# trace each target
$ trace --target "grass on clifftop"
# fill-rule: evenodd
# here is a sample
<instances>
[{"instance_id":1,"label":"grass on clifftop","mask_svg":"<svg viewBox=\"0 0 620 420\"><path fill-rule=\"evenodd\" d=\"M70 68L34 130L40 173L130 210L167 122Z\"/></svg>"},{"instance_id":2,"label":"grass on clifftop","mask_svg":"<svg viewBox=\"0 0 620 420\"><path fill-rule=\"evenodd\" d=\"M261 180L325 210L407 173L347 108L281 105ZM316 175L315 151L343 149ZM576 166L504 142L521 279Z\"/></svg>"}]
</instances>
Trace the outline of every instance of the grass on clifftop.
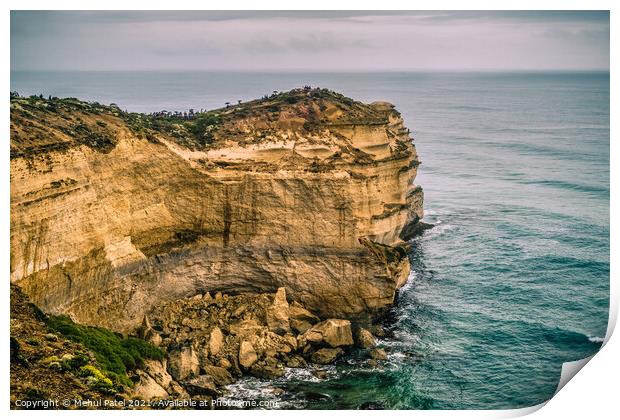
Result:
<instances>
[{"instance_id":1,"label":"grass on clifftop","mask_svg":"<svg viewBox=\"0 0 620 420\"><path fill-rule=\"evenodd\" d=\"M104 328L84 326L74 323L68 316L50 316L47 322L49 328L61 334L70 340L80 343L94 353L96 359L103 373L115 383L132 387L132 383L128 377L127 372L143 366L145 359L161 360L165 355L162 350L143 340L132 337L124 338L117 334Z\"/></svg>"},{"instance_id":2,"label":"grass on clifftop","mask_svg":"<svg viewBox=\"0 0 620 420\"><path fill-rule=\"evenodd\" d=\"M327 89L304 87L285 92L276 91L259 99L234 104L226 103L226 107L196 113L193 109L183 112L162 111L149 114L123 111L116 104L104 105L97 102L87 102L72 98L45 97L41 95L21 96L16 92L11 92L11 158L32 156L51 151L65 151L74 146L85 145L99 152L108 153L114 149L124 128L128 128L135 136L158 144L160 134L191 150L202 150L229 140L245 143L255 143L283 129L299 131L308 134L328 125L355 124L383 124L386 120L385 112ZM286 126L286 121L296 123Z\"/></svg>"}]
</instances>

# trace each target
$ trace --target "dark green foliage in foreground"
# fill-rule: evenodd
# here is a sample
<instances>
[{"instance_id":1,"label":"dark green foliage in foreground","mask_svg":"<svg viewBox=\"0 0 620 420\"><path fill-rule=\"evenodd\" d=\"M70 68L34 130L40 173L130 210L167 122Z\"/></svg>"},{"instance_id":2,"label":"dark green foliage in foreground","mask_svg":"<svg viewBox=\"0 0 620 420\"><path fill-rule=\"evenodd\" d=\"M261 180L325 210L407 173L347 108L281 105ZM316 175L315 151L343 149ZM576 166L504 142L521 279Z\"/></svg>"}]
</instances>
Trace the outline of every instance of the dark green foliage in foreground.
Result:
<instances>
[{"instance_id":1,"label":"dark green foliage in foreground","mask_svg":"<svg viewBox=\"0 0 620 420\"><path fill-rule=\"evenodd\" d=\"M127 372L143 366L145 359L152 359L161 360L164 356L163 351L147 342L138 338L132 337L125 338L105 328L84 326L74 323L68 316L50 316L47 322L49 328L61 334L70 340L80 343L93 352L102 371L117 384L132 386L131 382L127 376Z\"/></svg>"}]
</instances>

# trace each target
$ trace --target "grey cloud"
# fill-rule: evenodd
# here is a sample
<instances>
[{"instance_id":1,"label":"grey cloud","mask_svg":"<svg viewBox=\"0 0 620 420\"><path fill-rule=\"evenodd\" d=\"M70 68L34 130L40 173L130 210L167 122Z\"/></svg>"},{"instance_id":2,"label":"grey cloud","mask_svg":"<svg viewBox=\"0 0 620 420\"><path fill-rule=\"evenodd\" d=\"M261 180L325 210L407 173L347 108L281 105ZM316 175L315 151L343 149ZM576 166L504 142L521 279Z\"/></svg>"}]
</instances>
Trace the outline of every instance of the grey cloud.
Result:
<instances>
[{"instance_id":1,"label":"grey cloud","mask_svg":"<svg viewBox=\"0 0 620 420\"><path fill-rule=\"evenodd\" d=\"M251 43L247 42L243 44L242 49L249 52L258 52L268 54L276 53L280 54L287 51L296 52L304 54L328 51L340 51L352 49L358 49L371 48L372 44L370 41L359 39L355 40L339 39L333 34L311 34L306 36L294 36L289 39L283 40L276 40L262 39Z\"/></svg>"},{"instance_id":2,"label":"grey cloud","mask_svg":"<svg viewBox=\"0 0 620 420\"><path fill-rule=\"evenodd\" d=\"M83 11L12 11L11 16L11 69L128 70L134 69L225 70L276 70L297 69L320 70L412 70L437 69L452 70L477 68L504 69L511 63L517 63L515 69L570 69L609 68L609 13L593 11L360 11L241 11L128 11L87 12Z\"/></svg>"}]
</instances>

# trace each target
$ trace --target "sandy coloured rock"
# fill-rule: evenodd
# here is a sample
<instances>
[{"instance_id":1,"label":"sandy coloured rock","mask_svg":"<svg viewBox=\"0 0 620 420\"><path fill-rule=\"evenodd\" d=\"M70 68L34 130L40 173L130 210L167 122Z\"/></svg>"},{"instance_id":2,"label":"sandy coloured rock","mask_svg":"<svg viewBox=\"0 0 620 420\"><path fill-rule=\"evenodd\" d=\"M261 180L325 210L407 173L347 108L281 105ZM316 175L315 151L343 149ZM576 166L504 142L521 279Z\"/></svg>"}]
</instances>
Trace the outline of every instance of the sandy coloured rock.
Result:
<instances>
[{"instance_id":1,"label":"sandy coloured rock","mask_svg":"<svg viewBox=\"0 0 620 420\"><path fill-rule=\"evenodd\" d=\"M146 359L144 362L144 369L148 374L151 377L163 388L167 390L170 386L173 381L171 376L167 370L167 364L165 359L160 361L159 360Z\"/></svg>"},{"instance_id":2,"label":"sandy coloured rock","mask_svg":"<svg viewBox=\"0 0 620 420\"><path fill-rule=\"evenodd\" d=\"M364 104L323 89L298 89L276 96L210 112L217 120L208 131L209 142L201 141L183 123L168 131L155 128L147 116L139 116L145 125L140 129L116 108L76 101L13 97L11 101L10 171L11 241L10 279L21 287L42 310L56 314L69 312L78 323L108 327L123 333L134 332L146 314L165 303L211 291L220 304L224 293L265 292L284 286L290 301L297 301L317 316L367 322L380 316L394 301L396 291L407 281L410 269L404 241L422 218L423 189L413 183L419 162L411 137L399 113L388 103Z\"/></svg>"},{"instance_id":3,"label":"sandy coloured rock","mask_svg":"<svg viewBox=\"0 0 620 420\"><path fill-rule=\"evenodd\" d=\"M199 360L197 352L190 346L182 346L184 347L174 349L168 353L168 371L175 380L180 381L190 376L198 374L199 370Z\"/></svg>"},{"instance_id":4,"label":"sandy coloured rock","mask_svg":"<svg viewBox=\"0 0 620 420\"><path fill-rule=\"evenodd\" d=\"M329 364L334 362L338 357L344 353L342 349L338 348L322 348L313 353L311 357L311 362L319 364Z\"/></svg>"},{"instance_id":5,"label":"sandy coloured rock","mask_svg":"<svg viewBox=\"0 0 620 420\"><path fill-rule=\"evenodd\" d=\"M289 307L289 311L290 325L293 330L299 334L302 334L312 327L312 326L321 320L297 302L293 302Z\"/></svg>"},{"instance_id":6,"label":"sandy coloured rock","mask_svg":"<svg viewBox=\"0 0 620 420\"><path fill-rule=\"evenodd\" d=\"M138 379L132 390L134 394L145 400L160 399L164 399L169 397L169 395L165 388L158 384L157 381L148 374L141 370L135 371Z\"/></svg>"},{"instance_id":7,"label":"sandy coloured rock","mask_svg":"<svg viewBox=\"0 0 620 420\"><path fill-rule=\"evenodd\" d=\"M284 366L273 357L268 357L263 360L253 364L250 370L253 376L265 379L274 379L283 376L285 372Z\"/></svg>"},{"instance_id":8,"label":"sandy coloured rock","mask_svg":"<svg viewBox=\"0 0 620 420\"><path fill-rule=\"evenodd\" d=\"M301 368L306 367L307 364L304 358L298 355L292 355L288 360L286 364L288 368Z\"/></svg>"},{"instance_id":9,"label":"sandy coloured rock","mask_svg":"<svg viewBox=\"0 0 620 420\"><path fill-rule=\"evenodd\" d=\"M221 358L219 361L219 367L221 367L227 370L231 368L233 366L227 358Z\"/></svg>"},{"instance_id":10,"label":"sandy coloured rock","mask_svg":"<svg viewBox=\"0 0 620 420\"><path fill-rule=\"evenodd\" d=\"M224 337L222 332L219 327L215 326L212 330L210 334L209 343L209 351L212 356L217 356L222 348Z\"/></svg>"},{"instance_id":11,"label":"sandy coloured rock","mask_svg":"<svg viewBox=\"0 0 620 420\"><path fill-rule=\"evenodd\" d=\"M285 288L281 287L277 291L275 295L273 304L268 308L266 316L268 326L270 330L278 334L283 334L290 331L289 314L289 305L287 301Z\"/></svg>"},{"instance_id":12,"label":"sandy coloured rock","mask_svg":"<svg viewBox=\"0 0 620 420\"><path fill-rule=\"evenodd\" d=\"M332 347L336 347L352 345L354 344L352 336L351 325L350 321L341 319L328 319L314 326L302 336L305 340L316 344L323 343Z\"/></svg>"},{"instance_id":13,"label":"sandy coloured rock","mask_svg":"<svg viewBox=\"0 0 620 420\"><path fill-rule=\"evenodd\" d=\"M360 328L358 332L356 337L357 345L361 348L370 349L376 347L376 342L375 338L370 331L363 328Z\"/></svg>"},{"instance_id":14,"label":"sandy coloured rock","mask_svg":"<svg viewBox=\"0 0 620 420\"><path fill-rule=\"evenodd\" d=\"M202 369L204 372L204 374L210 376L216 385L221 386L230 384L234 382L232 375L225 369L221 367L213 366L203 366Z\"/></svg>"},{"instance_id":15,"label":"sandy coloured rock","mask_svg":"<svg viewBox=\"0 0 620 420\"><path fill-rule=\"evenodd\" d=\"M251 367L258 359L258 357L254 348L250 342L246 341L242 341L240 345L239 354L239 361L240 365L247 369Z\"/></svg>"},{"instance_id":16,"label":"sandy coloured rock","mask_svg":"<svg viewBox=\"0 0 620 420\"><path fill-rule=\"evenodd\" d=\"M197 395L218 396L219 393L215 384L210 376L206 375L201 375L191 379L184 382L183 383L184 388L188 390L189 394L193 396Z\"/></svg>"},{"instance_id":17,"label":"sandy coloured rock","mask_svg":"<svg viewBox=\"0 0 620 420\"><path fill-rule=\"evenodd\" d=\"M370 357L375 360L383 360L387 359L387 354L385 350L383 349L377 348L373 348L369 353Z\"/></svg>"}]
</instances>

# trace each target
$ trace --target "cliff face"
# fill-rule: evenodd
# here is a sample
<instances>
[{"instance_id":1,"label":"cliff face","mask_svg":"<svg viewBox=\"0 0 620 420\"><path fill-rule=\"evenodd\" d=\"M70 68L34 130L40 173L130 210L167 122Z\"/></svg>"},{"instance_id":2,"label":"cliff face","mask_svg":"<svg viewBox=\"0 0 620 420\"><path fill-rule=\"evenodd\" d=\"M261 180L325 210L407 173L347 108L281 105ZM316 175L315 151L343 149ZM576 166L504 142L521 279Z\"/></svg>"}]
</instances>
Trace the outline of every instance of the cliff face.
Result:
<instances>
[{"instance_id":1,"label":"cliff face","mask_svg":"<svg viewBox=\"0 0 620 420\"><path fill-rule=\"evenodd\" d=\"M388 103L362 104L325 90L295 91L211 112L189 121L122 113L118 108L83 103L75 100L11 98L11 281L19 284L37 305L47 312L68 314L81 323L100 325L123 331L133 330L146 314L161 303L207 291L221 291L231 293L272 291L283 285L290 296L323 317L341 317L363 321L374 317L393 302L396 290L408 279L409 263L401 242L422 216L422 189L414 184L418 162L414 146L398 112Z\"/></svg>"}]
</instances>

